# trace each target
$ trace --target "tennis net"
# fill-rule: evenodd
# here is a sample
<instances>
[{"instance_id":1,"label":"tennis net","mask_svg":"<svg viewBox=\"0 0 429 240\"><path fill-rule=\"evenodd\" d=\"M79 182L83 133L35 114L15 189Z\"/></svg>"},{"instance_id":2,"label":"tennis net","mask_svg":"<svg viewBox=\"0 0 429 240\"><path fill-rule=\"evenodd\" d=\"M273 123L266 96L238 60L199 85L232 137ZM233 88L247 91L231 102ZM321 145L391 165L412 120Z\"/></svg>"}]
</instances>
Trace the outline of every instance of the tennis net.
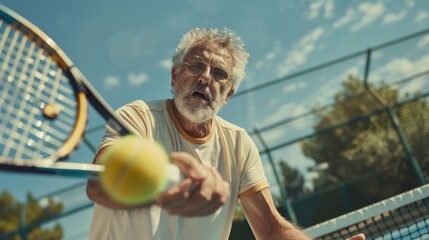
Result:
<instances>
[{"instance_id":1,"label":"tennis net","mask_svg":"<svg viewBox=\"0 0 429 240\"><path fill-rule=\"evenodd\" d=\"M306 229L306 232L311 236L317 239L345 239L359 233L364 233L367 240L373 239L382 240L390 240L399 239L404 240L429 239L429 184L417 188L368 206L358 210L321 223Z\"/></svg>"}]
</instances>

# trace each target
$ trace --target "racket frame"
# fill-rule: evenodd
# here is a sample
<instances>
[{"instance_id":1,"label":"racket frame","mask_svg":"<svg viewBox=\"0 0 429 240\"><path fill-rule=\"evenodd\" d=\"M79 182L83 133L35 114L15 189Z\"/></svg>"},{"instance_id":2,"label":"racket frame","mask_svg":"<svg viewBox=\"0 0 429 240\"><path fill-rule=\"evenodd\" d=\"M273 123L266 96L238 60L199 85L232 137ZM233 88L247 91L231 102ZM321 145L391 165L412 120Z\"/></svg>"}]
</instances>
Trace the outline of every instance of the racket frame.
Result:
<instances>
[{"instance_id":1,"label":"racket frame","mask_svg":"<svg viewBox=\"0 0 429 240\"><path fill-rule=\"evenodd\" d=\"M40 48L44 50L47 55L57 63L59 67L68 78L76 95L77 109L77 114L74 129L64 143L53 156L40 160L11 159L0 156L0 170L19 172L24 172L90 178L96 178L99 173L104 170L104 166L93 164L89 164L73 162L63 162L76 148L81 141L84 135L86 127L88 115L88 101L103 118L121 135L131 134L132 132L123 120L117 117L114 111L101 96L69 58L53 40L39 28L18 14L3 5L0 4L0 22L4 22L27 37Z\"/></svg>"}]
</instances>

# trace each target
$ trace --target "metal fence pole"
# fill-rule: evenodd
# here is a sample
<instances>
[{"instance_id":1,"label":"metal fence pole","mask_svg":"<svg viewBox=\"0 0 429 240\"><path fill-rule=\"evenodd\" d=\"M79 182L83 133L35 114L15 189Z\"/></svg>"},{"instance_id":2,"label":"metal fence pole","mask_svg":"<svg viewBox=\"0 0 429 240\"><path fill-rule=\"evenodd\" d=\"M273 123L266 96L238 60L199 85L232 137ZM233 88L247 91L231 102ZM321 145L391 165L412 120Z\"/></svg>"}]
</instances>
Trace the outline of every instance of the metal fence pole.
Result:
<instances>
[{"instance_id":1,"label":"metal fence pole","mask_svg":"<svg viewBox=\"0 0 429 240\"><path fill-rule=\"evenodd\" d=\"M19 228L19 232L21 236L22 240L27 240L27 233L26 216L26 211L27 205L24 201L24 203L20 204L20 217Z\"/></svg>"},{"instance_id":2,"label":"metal fence pole","mask_svg":"<svg viewBox=\"0 0 429 240\"><path fill-rule=\"evenodd\" d=\"M272 158L270 150L263 139L258 129L254 127L254 132L259 139L263 146L268 158L269 162L271 166L277 183L280 191L282 202L285 209L285 213L287 218L293 222L297 223L297 220L293 207L288 199L286 188L281 182L280 178L276 170L273 158Z\"/></svg>"},{"instance_id":3,"label":"metal fence pole","mask_svg":"<svg viewBox=\"0 0 429 240\"><path fill-rule=\"evenodd\" d=\"M394 128L398 135L400 141L404 149L407 156L409 166L415 175L418 181L422 185L426 183L426 181L423 172L417 160L414 155L411 147L402 129L401 128L399 120L392 108L378 92L368 85L368 78L371 61L372 48L367 50L367 54L364 78L364 84L365 88L370 94L381 106L385 107L392 122Z\"/></svg>"}]
</instances>

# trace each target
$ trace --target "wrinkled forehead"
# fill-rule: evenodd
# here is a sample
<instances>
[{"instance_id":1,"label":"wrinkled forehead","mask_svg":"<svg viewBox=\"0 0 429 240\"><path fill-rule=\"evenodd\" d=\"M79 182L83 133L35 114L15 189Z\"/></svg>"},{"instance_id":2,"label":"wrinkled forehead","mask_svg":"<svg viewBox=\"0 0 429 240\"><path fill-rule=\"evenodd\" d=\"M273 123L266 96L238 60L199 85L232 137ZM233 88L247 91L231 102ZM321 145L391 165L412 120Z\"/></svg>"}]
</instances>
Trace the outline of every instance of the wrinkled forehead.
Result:
<instances>
[{"instance_id":1,"label":"wrinkled forehead","mask_svg":"<svg viewBox=\"0 0 429 240\"><path fill-rule=\"evenodd\" d=\"M184 61L187 61L195 59L210 63L223 65L232 68L233 60L229 51L224 47L217 43L209 42L205 41L201 41L193 44L189 47L184 57Z\"/></svg>"}]
</instances>

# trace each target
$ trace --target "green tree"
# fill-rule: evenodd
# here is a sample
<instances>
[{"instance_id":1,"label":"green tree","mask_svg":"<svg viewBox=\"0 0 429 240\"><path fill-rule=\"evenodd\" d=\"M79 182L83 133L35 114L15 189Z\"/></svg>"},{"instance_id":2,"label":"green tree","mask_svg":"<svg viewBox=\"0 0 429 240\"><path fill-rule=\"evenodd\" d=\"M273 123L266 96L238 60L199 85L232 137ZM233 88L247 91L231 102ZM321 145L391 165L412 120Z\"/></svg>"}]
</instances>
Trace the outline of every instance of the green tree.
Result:
<instances>
[{"instance_id":1,"label":"green tree","mask_svg":"<svg viewBox=\"0 0 429 240\"><path fill-rule=\"evenodd\" d=\"M279 163L281 173L283 177L283 186L284 186L289 199L293 199L303 195L305 192L305 180L303 176L297 169L293 168L283 160L280 160Z\"/></svg>"},{"instance_id":2,"label":"green tree","mask_svg":"<svg viewBox=\"0 0 429 240\"><path fill-rule=\"evenodd\" d=\"M56 201L50 197L43 203L38 199L34 198L31 193L28 193L25 207L26 211L26 225L27 227L37 223L51 218L61 212L63 208L63 204ZM6 234L17 231L20 225L20 214L22 203L18 202L8 191L3 191L0 195L0 235ZM63 231L60 224L56 223L52 229L40 226L36 226L30 229L27 233L27 239L32 240L44 239L45 240L52 240L61 239L63 236ZM15 240L22 239L19 235L15 235L8 239Z\"/></svg>"},{"instance_id":3,"label":"green tree","mask_svg":"<svg viewBox=\"0 0 429 240\"><path fill-rule=\"evenodd\" d=\"M375 175L374 180L369 184L361 184L360 188L361 194L384 197L393 195L417 184L407 166L407 157L396 132L392 125L391 120L386 112L382 112L341 127L302 142L301 146L305 155L315 160L318 165L324 163L330 165L314 183L316 189L329 185L328 181L333 178L339 181L346 181L368 175ZM365 89L362 80L349 75L349 80L343 83L343 89L335 95L335 103L331 109L318 112L318 120L314 127L315 132L370 113L382 107ZM394 109L396 115L417 159L418 159L426 177L429 177L429 149L427 145L429 138L429 105L426 98L421 98L403 105ZM412 97L406 94L405 99L400 99L398 89L382 83L380 87L374 87L389 104L399 103ZM418 92L413 96L418 96Z\"/></svg>"}]
</instances>

